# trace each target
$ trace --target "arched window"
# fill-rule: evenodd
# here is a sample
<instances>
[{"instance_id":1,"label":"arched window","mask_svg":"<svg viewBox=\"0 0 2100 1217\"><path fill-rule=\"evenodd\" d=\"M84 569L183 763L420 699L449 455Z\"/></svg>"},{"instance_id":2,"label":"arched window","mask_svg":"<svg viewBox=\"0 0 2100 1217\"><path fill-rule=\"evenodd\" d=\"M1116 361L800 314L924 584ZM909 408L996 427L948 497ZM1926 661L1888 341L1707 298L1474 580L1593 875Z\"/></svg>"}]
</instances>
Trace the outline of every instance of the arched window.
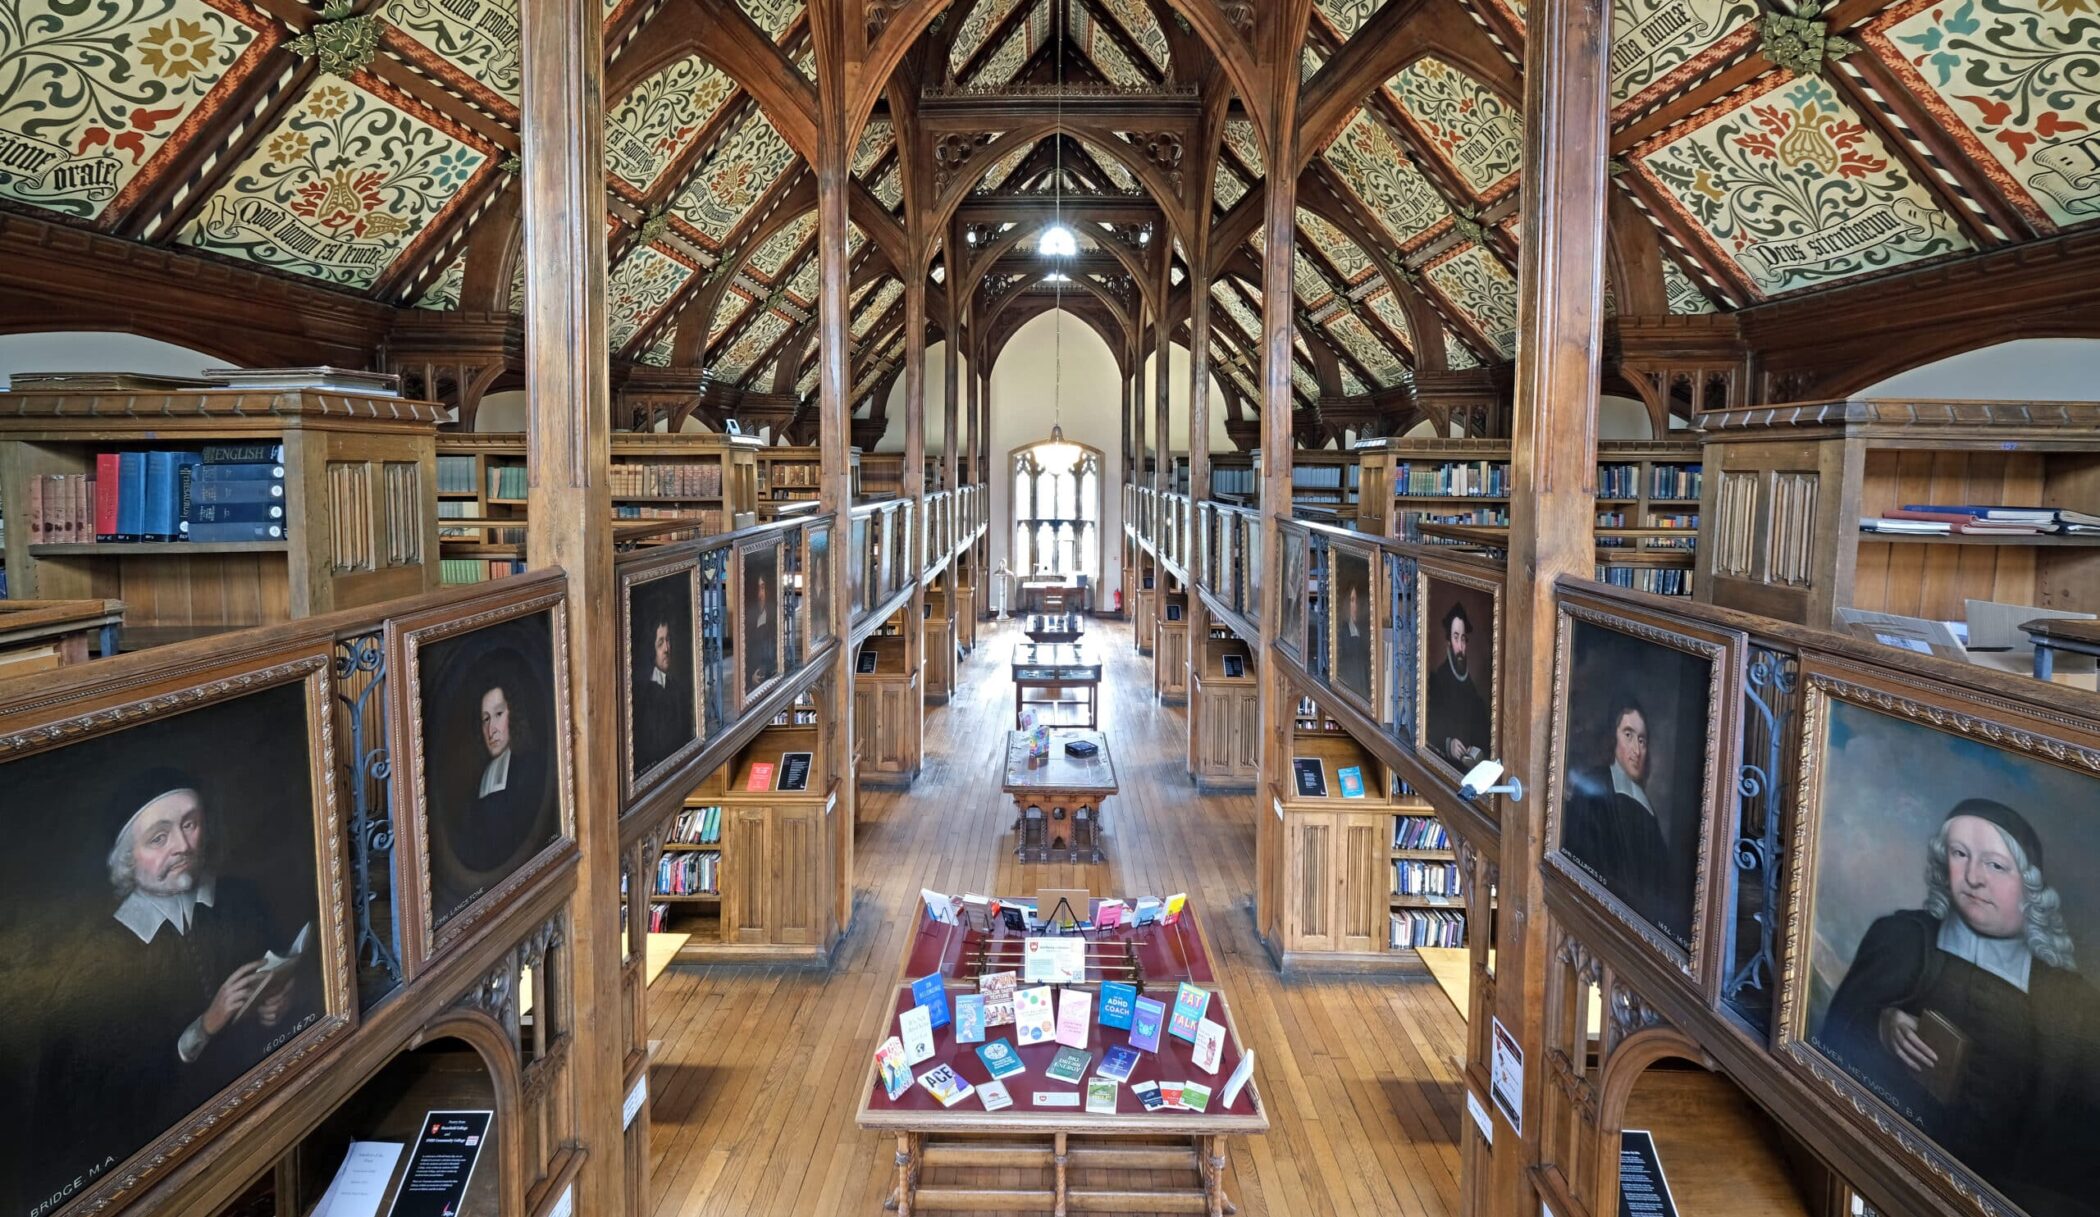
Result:
<instances>
[{"instance_id":1,"label":"arched window","mask_svg":"<svg viewBox=\"0 0 2100 1217\"><path fill-rule=\"evenodd\" d=\"M1050 440L1014 449L1010 455L1014 547L1011 566L1019 574L1085 575L1099 581L1102 458L1098 449L1068 441Z\"/></svg>"}]
</instances>

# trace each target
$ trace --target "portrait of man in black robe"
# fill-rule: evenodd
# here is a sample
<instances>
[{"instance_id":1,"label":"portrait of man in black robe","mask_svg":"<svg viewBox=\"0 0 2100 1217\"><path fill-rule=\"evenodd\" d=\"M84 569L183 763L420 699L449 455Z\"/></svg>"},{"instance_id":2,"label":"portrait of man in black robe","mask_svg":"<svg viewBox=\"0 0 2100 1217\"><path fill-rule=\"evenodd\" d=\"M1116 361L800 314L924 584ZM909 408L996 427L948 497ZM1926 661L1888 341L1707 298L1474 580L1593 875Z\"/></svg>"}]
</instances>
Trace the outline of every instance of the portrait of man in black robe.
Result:
<instances>
[{"instance_id":1,"label":"portrait of man in black robe","mask_svg":"<svg viewBox=\"0 0 2100 1217\"><path fill-rule=\"evenodd\" d=\"M646 774L695 738L695 712L692 673L692 616L690 575L683 573L634 586L630 593L631 708L633 774Z\"/></svg>"},{"instance_id":2,"label":"portrait of man in black robe","mask_svg":"<svg viewBox=\"0 0 2100 1217\"><path fill-rule=\"evenodd\" d=\"M1464 602L1455 596L1438 620L1437 635L1443 643L1443 653L1427 676L1424 715L1426 743L1436 755L1463 769L1462 760L1472 748L1491 749L1492 741L1489 686L1493 640L1474 622ZM1457 592L1449 585L1431 581L1431 597L1442 591Z\"/></svg>"},{"instance_id":3,"label":"portrait of man in black robe","mask_svg":"<svg viewBox=\"0 0 2100 1217\"><path fill-rule=\"evenodd\" d=\"M2100 1173L2090 1141L2100 1109L2100 1012L2093 987L2079 974L2057 891L2047 881L2043 843L2025 815L2001 801L1972 797L1956 802L1928 843L1924 907L1886 913L1870 925L1809 1038L1903 1116L2034 1217L2100 1214Z\"/></svg>"}]
</instances>

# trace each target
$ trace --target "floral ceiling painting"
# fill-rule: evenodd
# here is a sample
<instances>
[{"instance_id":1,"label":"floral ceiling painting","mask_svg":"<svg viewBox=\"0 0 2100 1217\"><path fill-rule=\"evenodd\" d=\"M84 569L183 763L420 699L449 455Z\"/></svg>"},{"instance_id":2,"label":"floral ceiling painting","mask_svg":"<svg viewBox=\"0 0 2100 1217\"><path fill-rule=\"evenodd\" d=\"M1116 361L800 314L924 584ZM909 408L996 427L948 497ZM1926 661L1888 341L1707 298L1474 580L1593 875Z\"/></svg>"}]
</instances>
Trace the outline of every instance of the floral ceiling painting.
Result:
<instances>
[{"instance_id":1,"label":"floral ceiling painting","mask_svg":"<svg viewBox=\"0 0 2100 1217\"><path fill-rule=\"evenodd\" d=\"M803 0L737 0L738 5L771 40L779 41L803 10Z\"/></svg>"},{"instance_id":2,"label":"floral ceiling painting","mask_svg":"<svg viewBox=\"0 0 2100 1217\"><path fill-rule=\"evenodd\" d=\"M1312 244L1320 252L1352 288L1377 274L1374 264L1358 245L1333 225L1313 212L1300 208L1297 213L1297 221L1301 237Z\"/></svg>"},{"instance_id":3,"label":"floral ceiling painting","mask_svg":"<svg viewBox=\"0 0 2100 1217\"><path fill-rule=\"evenodd\" d=\"M615 350L623 349L647 324L661 312L694 273L695 268L680 258L654 246L644 245L637 249L614 268L607 282L607 323L609 346Z\"/></svg>"},{"instance_id":4,"label":"floral ceiling painting","mask_svg":"<svg viewBox=\"0 0 2100 1217\"><path fill-rule=\"evenodd\" d=\"M0 197L85 220L124 210L130 194L155 178L157 154L180 144L176 137L199 123L247 76L280 35L245 4L199 0L114 0L86 9L67 0L10 0L0 6Z\"/></svg>"},{"instance_id":5,"label":"floral ceiling painting","mask_svg":"<svg viewBox=\"0 0 2100 1217\"><path fill-rule=\"evenodd\" d=\"M1633 109L1652 96L1666 95L1685 82L1703 75L1719 62L1741 51L1755 36L1751 27L1760 11L1754 0L1612 0L1611 101L1623 109Z\"/></svg>"},{"instance_id":6,"label":"floral ceiling painting","mask_svg":"<svg viewBox=\"0 0 2100 1217\"><path fill-rule=\"evenodd\" d=\"M1468 244L1429 263L1423 275L1506 359L1515 356L1518 306L1516 280L1499 260L1479 245Z\"/></svg>"},{"instance_id":7,"label":"floral ceiling painting","mask_svg":"<svg viewBox=\"0 0 2100 1217\"><path fill-rule=\"evenodd\" d=\"M797 158L766 117L754 107L714 152L708 161L673 204L672 211L696 231L710 248L720 248L727 236Z\"/></svg>"},{"instance_id":8,"label":"floral ceiling painting","mask_svg":"<svg viewBox=\"0 0 2100 1217\"><path fill-rule=\"evenodd\" d=\"M1449 215L1449 204L1409 161L1392 135L1365 111L1359 111L1324 153L1327 162L1403 250L1411 247L1433 226Z\"/></svg>"},{"instance_id":9,"label":"floral ceiling painting","mask_svg":"<svg viewBox=\"0 0 2100 1217\"><path fill-rule=\"evenodd\" d=\"M1818 77L1776 78L1769 85L1744 91L1706 115L1656 137L1635 150L1636 172L1644 176L1719 257L1733 263L1756 292L1766 298L1969 249L1971 244L1928 192L1828 83Z\"/></svg>"},{"instance_id":10,"label":"floral ceiling painting","mask_svg":"<svg viewBox=\"0 0 2100 1217\"><path fill-rule=\"evenodd\" d=\"M518 0L390 0L381 10L388 22L407 35L426 56L407 51L408 57L428 62L431 56L456 70L445 75L475 91L488 91L515 109L519 99L520 80Z\"/></svg>"},{"instance_id":11,"label":"floral ceiling painting","mask_svg":"<svg viewBox=\"0 0 2100 1217\"><path fill-rule=\"evenodd\" d=\"M1169 47L1164 33L1145 0L1102 0L1103 7L1140 48L1155 70L1164 70L1169 57Z\"/></svg>"},{"instance_id":12,"label":"floral ceiling painting","mask_svg":"<svg viewBox=\"0 0 2100 1217\"><path fill-rule=\"evenodd\" d=\"M1390 290L1379 292L1367 299L1372 311L1389 330L1399 338L1405 348L1412 352L1415 339L1401 303Z\"/></svg>"},{"instance_id":13,"label":"floral ceiling painting","mask_svg":"<svg viewBox=\"0 0 2100 1217\"><path fill-rule=\"evenodd\" d=\"M1379 10L1385 6L1387 0L1317 0L1316 9L1330 24L1338 35L1346 39L1357 31Z\"/></svg>"},{"instance_id":14,"label":"floral ceiling painting","mask_svg":"<svg viewBox=\"0 0 2100 1217\"><path fill-rule=\"evenodd\" d=\"M1953 3L1905 0L1871 23L1865 39L1994 181L2003 193L2043 230L2086 223L2100 216L2100 14L2088 0L2057 0L2053 3L2013 0L1959 0Z\"/></svg>"},{"instance_id":15,"label":"floral ceiling painting","mask_svg":"<svg viewBox=\"0 0 2100 1217\"><path fill-rule=\"evenodd\" d=\"M181 243L351 288L371 288L424 231L456 204L467 184L483 171L493 172L493 147L404 96L381 97L345 81L325 77L291 107L177 237Z\"/></svg>"},{"instance_id":16,"label":"floral ceiling painting","mask_svg":"<svg viewBox=\"0 0 2100 1217\"><path fill-rule=\"evenodd\" d=\"M729 348L709 365L718 375L732 379L741 379L773 345L786 335L790 324L786 318L768 309L762 309L731 342Z\"/></svg>"},{"instance_id":17,"label":"floral ceiling painting","mask_svg":"<svg viewBox=\"0 0 2100 1217\"><path fill-rule=\"evenodd\" d=\"M1511 182L1520 167L1522 151L1521 115L1474 77L1432 55L1413 62L1387 82L1387 88L1404 113L1425 138L1423 142L1442 158L1478 197L1497 194Z\"/></svg>"},{"instance_id":18,"label":"floral ceiling painting","mask_svg":"<svg viewBox=\"0 0 2100 1217\"><path fill-rule=\"evenodd\" d=\"M605 155L608 171L638 192L646 192L699 135L736 88L728 76L696 56L684 58L646 78L612 108L605 122Z\"/></svg>"},{"instance_id":19,"label":"floral ceiling painting","mask_svg":"<svg viewBox=\"0 0 2100 1217\"><path fill-rule=\"evenodd\" d=\"M991 32L1000 26L1018 5L1018 0L980 0L969 12L951 43L950 54L950 73L959 78L983 46Z\"/></svg>"},{"instance_id":20,"label":"floral ceiling painting","mask_svg":"<svg viewBox=\"0 0 2100 1217\"><path fill-rule=\"evenodd\" d=\"M1344 313L1328 324L1328 331L1340 347L1365 368L1381 389L1402 381L1405 375L1404 365L1383 343L1379 342L1366 324L1352 314Z\"/></svg>"}]
</instances>

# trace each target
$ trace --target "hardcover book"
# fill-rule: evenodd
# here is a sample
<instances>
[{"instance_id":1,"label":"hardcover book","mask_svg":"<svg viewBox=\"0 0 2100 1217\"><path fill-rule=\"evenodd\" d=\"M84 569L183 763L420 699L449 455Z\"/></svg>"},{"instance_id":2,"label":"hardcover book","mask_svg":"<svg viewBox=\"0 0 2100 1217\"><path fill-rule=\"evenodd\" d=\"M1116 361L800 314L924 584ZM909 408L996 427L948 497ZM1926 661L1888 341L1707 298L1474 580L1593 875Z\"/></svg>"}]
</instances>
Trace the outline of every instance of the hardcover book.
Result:
<instances>
[{"instance_id":1,"label":"hardcover book","mask_svg":"<svg viewBox=\"0 0 2100 1217\"><path fill-rule=\"evenodd\" d=\"M1137 993L1135 985L1127 982L1105 981L1100 988L1099 1020L1103 1026L1126 1030L1130 1029Z\"/></svg>"},{"instance_id":2,"label":"hardcover book","mask_svg":"<svg viewBox=\"0 0 2100 1217\"><path fill-rule=\"evenodd\" d=\"M1084 990L1067 988L1059 996L1056 1030L1056 1042L1078 1048L1086 1048L1089 1039L1092 1004L1092 995Z\"/></svg>"},{"instance_id":3,"label":"hardcover book","mask_svg":"<svg viewBox=\"0 0 2100 1217\"><path fill-rule=\"evenodd\" d=\"M1117 1082L1127 1082L1135 1067L1141 1058L1137 1050L1124 1045L1116 1045L1106 1048L1101 1064L1096 1070L1097 1076L1109 1078Z\"/></svg>"},{"instance_id":4,"label":"hardcover book","mask_svg":"<svg viewBox=\"0 0 2100 1217\"><path fill-rule=\"evenodd\" d=\"M1087 1082L1085 1109L1092 1114L1115 1115L1117 1110L1119 1083L1098 1076Z\"/></svg>"},{"instance_id":5,"label":"hardcover book","mask_svg":"<svg viewBox=\"0 0 2100 1217\"><path fill-rule=\"evenodd\" d=\"M1052 1008L1052 989L1039 986L1017 990L1015 994L1015 1015L1016 1037L1022 1045L1050 1042L1055 1032L1055 1018Z\"/></svg>"},{"instance_id":6,"label":"hardcover book","mask_svg":"<svg viewBox=\"0 0 2100 1217\"><path fill-rule=\"evenodd\" d=\"M1166 1012L1165 1004L1152 998L1140 997L1134 1001L1133 1023L1128 1041L1131 1046L1149 1052L1158 1052L1163 1024Z\"/></svg>"},{"instance_id":7,"label":"hardcover book","mask_svg":"<svg viewBox=\"0 0 2100 1217\"><path fill-rule=\"evenodd\" d=\"M1365 789L1360 766L1346 766L1337 768L1337 780L1341 797L1348 799L1360 799L1365 797Z\"/></svg>"},{"instance_id":8,"label":"hardcover book","mask_svg":"<svg viewBox=\"0 0 2100 1217\"><path fill-rule=\"evenodd\" d=\"M974 1092L974 1088L947 1064L940 1064L919 1077L919 1084L940 1100L944 1107L951 1107Z\"/></svg>"},{"instance_id":9,"label":"hardcover book","mask_svg":"<svg viewBox=\"0 0 2100 1217\"><path fill-rule=\"evenodd\" d=\"M913 1080L900 1038L892 1035L876 1050L875 1057L879 1075L888 1098L893 1101L909 1088Z\"/></svg>"},{"instance_id":10,"label":"hardcover book","mask_svg":"<svg viewBox=\"0 0 2100 1217\"><path fill-rule=\"evenodd\" d=\"M999 1079L1025 1072L1025 1064L1014 1047L1004 1037L977 1047L976 1052L980 1060L994 1079Z\"/></svg>"},{"instance_id":11,"label":"hardcover book","mask_svg":"<svg viewBox=\"0 0 2100 1217\"><path fill-rule=\"evenodd\" d=\"M1220 1065L1224 1040L1224 1026L1206 1017L1198 1021L1194 1040L1193 1063L1207 1073L1216 1074Z\"/></svg>"},{"instance_id":12,"label":"hardcover book","mask_svg":"<svg viewBox=\"0 0 2100 1217\"><path fill-rule=\"evenodd\" d=\"M995 1079L978 1085L975 1089L986 1111L991 1112L1000 1110L1013 1106L1013 1101L1004 1083Z\"/></svg>"},{"instance_id":13,"label":"hardcover book","mask_svg":"<svg viewBox=\"0 0 2100 1217\"><path fill-rule=\"evenodd\" d=\"M1081 1049L1069 1047L1060 1047L1045 1074L1049 1079L1062 1082L1075 1083L1080 1081L1092 1059L1092 1054Z\"/></svg>"},{"instance_id":14,"label":"hardcover book","mask_svg":"<svg viewBox=\"0 0 2100 1217\"><path fill-rule=\"evenodd\" d=\"M1198 1022L1204 1017L1210 997L1209 991L1183 981L1178 987L1168 1034L1192 1044L1195 1042Z\"/></svg>"},{"instance_id":15,"label":"hardcover book","mask_svg":"<svg viewBox=\"0 0 2100 1217\"><path fill-rule=\"evenodd\" d=\"M1167 898L1162 915L1162 924L1172 925L1178 922L1186 906L1187 900L1186 893L1177 893Z\"/></svg>"},{"instance_id":16,"label":"hardcover book","mask_svg":"<svg viewBox=\"0 0 2100 1217\"><path fill-rule=\"evenodd\" d=\"M928 1011L931 1028L938 1028L949 1024L951 1016L943 975L937 972L910 982L914 1004Z\"/></svg>"},{"instance_id":17,"label":"hardcover book","mask_svg":"<svg viewBox=\"0 0 2100 1217\"><path fill-rule=\"evenodd\" d=\"M747 791L762 792L771 790L776 766L774 762L753 762L747 781Z\"/></svg>"},{"instance_id":18,"label":"hardcover book","mask_svg":"<svg viewBox=\"0 0 2100 1217\"><path fill-rule=\"evenodd\" d=\"M907 1063L914 1064L934 1056L934 1044L929 1011L923 1007L913 1007L900 1014L899 1025Z\"/></svg>"},{"instance_id":19,"label":"hardcover book","mask_svg":"<svg viewBox=\"0 0 2100 1217\"><path fill-rule=\"evenodd\" d=\"M979 979L980 992L985 999L986 1026L1002 1026L1015 1024L1014 996L1017 985L1017 974L1011 971L982 974Z\"/></svg>"},{"instance_id":20,"label":"hardcover book","mask_svg":"<svg viewBox=\"0 0 2100 1217\"><path fill-rule=\"evenodd\" d=\"M985 1003L982 994L960 994L955 998L954 1007L955 1040L959 1043L982 1043L985 1037L986 1025Z\"/></svg>"}]
</instances>

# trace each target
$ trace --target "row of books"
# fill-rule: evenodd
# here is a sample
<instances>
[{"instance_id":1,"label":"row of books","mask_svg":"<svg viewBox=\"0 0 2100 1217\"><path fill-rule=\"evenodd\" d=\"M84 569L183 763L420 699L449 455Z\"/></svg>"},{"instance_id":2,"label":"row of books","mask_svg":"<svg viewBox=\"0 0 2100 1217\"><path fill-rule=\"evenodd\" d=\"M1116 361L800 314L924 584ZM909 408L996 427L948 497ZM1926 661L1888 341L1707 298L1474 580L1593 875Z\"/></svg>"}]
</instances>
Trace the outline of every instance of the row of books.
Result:
<instances>
[{"instance_id":1,"label":"row of books","mask_svg":"<svg viewBox=\"0 0 2100 1217\"><path fill-rule=\"evenodd\" d=\"M1390 946L1396 949L1426 947L1456 948L1465 946L1465 915L1457 910L1425 909L1393 910L1390 919Z\"/></svg>"},{"instance_id":2,"label":"row of books","mask_svg":"<svg viewBox=\"0 0 2100 1217\"><path fill-rule=\"evenodd\" d=\"M1395 859L1393 863L1394 871L1394 895L1454 897L1460 895L1460 870L1456 862L1449 862L1408 859Z\"/></svg>"},{"instance_id":3,"label":"row of books","mask_svg":"<svg viewBox=\"0 0 2100 1217\"><path fill-rule=\"evenodd\" d=\"M472 494L476 492L475 469L476 459L473 455L441 454L436 458L437 488L440 493Z\"/></svg>"},{"instance_id":4,"label":"row of books","mask_svg":"<svg viewBox=\"0 0 2100 1217\"><path fill-rule=\"evenodd\" d=\"M683 852L665 855L659 862L656 894L668 896L713 895L720 893L718 885L721 854L711 852Z\"/></svg>"},{"instance_id":5,"label":"row of books","mask_svg":"<svg viewBox=\"0 0 2100 1217\"><path fill-rule=\"evenodd\" d=\"M1396 468L1393 479L1394 494L1400 496L1478 497L1507 497L1509 490L1509 467L1507 461L1479 461L1423 465L1403 463Z\"/></svg>"},{"instance_id":6,"label":"row of books","mask_svg":"<svg viewBox=\"0 0 2100 1217\"><path fill-rule=\"evenodd\" d=\"M812 462L798 463L773 463L770 467L770 485L774 488L791 487L816 489L820 484L821 464Z\"/></svg>"},{"instance_id":7,"label":"row of books","mask_svg":"<svg viewBox=\"0 0 2100 1217\"><path fill-rule=\"evenodd\" d=\"M1211 472L1211 487L1213 494L1226 494L1240 496L1253 496L1258 493L1259 477L1256 471L1250 468L1214 468Z\"/></svg>"},{"instance_id":8,"label":"row of books","mask_svg":"<svg viewBox=\"0 0 2100 1217\"><path fill-rule=\"evenodd\" d=\"M612 465L609 475L610 492L616 496L648 496L691 499L721 497L723 485L721 464L714 462L692 462L688 463L625 463Z\"/></svg>"},{"instance_id":9,"label":"row of books","mask_svg":"<svg viewBox=\"0 0 2100 1217\"><path fill-rule=\"evenodd\" d=\"M1297 464L1292 467L1292 484L1294 491L1309 489L1341 489L1346 485L1353 489L1356 484L1357 466Z\"/></svg>"},{"instance_id":10,"label":"row of books","mask_svg":"<svg viewBox=\"0 0 2100 1217\"><path fill-rule=\"evenodd\" d=\"M1509 511L1504 508L1483 508L1458 512L1422 512L1412 513L1415 522L1422 523L1507 527L1510 522Z\"/></svg>"},{"instance_id":11,"label":"row of books","mask_svg":"<svg viewBox=\"0 0 2100 1217\"><path fill-rule=\"evenodd\" d=\"M484 494L491 499L522 500L527 499L529 491L527 467L521 463L511 464L491 465L486 469Z\"/></svg>"},{"instance_id":12,"label":"row of books","mask_svg":"<svg viewBox=\"0 0 2100 1217\"><path fill-rule=\"evenodd\" d=\"M723 514L718 508L696 509L627 503L614 505L613 515L616 520L684 519L693 521L697 529L704 534L722 532Z\"/></svg>"},{"instance_id":13,"label":"row of books","mask_svg":"<svg viewBox=\"0 0 2100 1217\"><path fill-rule=\"evenodd\" d=\"M1697 499L1702 496L1703 478L1703 465L1656 464L1651 466L1649 493L1650 499Z\"/></svg>"},{"instance_id":14,"label":"row of books","mask_svg":"<svg viewBox=\"0 0 2100 1217\"><path fill-rule=\"evenodd\" d=\"M29 479L25 524L31 544L162 543L284 540L288 511L281 445L274 443L207 444L200 450L115 451L95 454L93 472L36 475Z\"/></svg>"},{"instance_id":15,"label":"row of books","mask_svg":"<svg viewBox=\"0 0 2100 1217\"><path fill-rule=\"evenodd\" d=\"M1657 569L1599 565L1596 572L1598 581L1614 586L1660 595L1687 596L1692 594L1694 572L1689 569Z\"/></svg>"},{"instance_id":16,"label":"row of books","mask_svg":"<svg viewBox=\"0 0 2100 1217\"><path fill-rule=\"evenodd\" d=\"M524 573L527 564L521 559L443 558L440 562L440 583L444 585L473 584L507 577L514 574Z\"/></svg>"},{"instance_id":17,"label":"row of books","mask_svg":"<svg viewBox=\"0 0 2100 1217\"><path fill-rule=\"evenodd\" d=\"M1439 850L1452 848L1451 836L1445 825L1436 816L1395 816L1393 848L1405 850Z\"/></svg>"},{"instance_id":18,"label":"row of books","mask_svg":"<svg viewBox=\"0 0 2100 1217\"><path fill-rule=\"evenodd\" d=\"M1906 535L2100 535L2100 516L2068 509L1970 505L1921 505L1913 504L1861 519L1862 531Z\"/></svg>"},{"instance_id":19,"label":"row of books","mask_svg":"<svg viewBox=\"0 0 2100 1217\"><path fill-rule=\"evenodd\" d=\"M670 906L666 904L653 903L649 906L648 915L648 933L663 933L668 932L671 913Z\"/></svg>"},{"instance_id":20,"label":"row of books","mask_svg":"<svg viewBox=\"0 0 2100 1217\"><path fill-rule=\"evenodd\" d=\"M688 807L681 810L667 839L670 843L691 844L715 844L720 841L721 809L718 805L699 807Z\"/></svg>"}]
</instances>

